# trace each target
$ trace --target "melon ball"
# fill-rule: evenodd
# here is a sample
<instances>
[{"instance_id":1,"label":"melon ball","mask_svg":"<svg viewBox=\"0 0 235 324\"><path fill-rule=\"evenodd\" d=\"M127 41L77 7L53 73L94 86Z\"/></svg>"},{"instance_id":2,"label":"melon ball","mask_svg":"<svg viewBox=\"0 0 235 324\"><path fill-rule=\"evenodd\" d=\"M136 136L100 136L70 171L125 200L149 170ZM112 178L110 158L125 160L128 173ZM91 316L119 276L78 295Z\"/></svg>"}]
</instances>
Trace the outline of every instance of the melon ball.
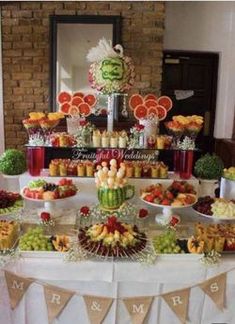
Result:
<instances>
[{"instance_id":1,"label":"melon ball","mask_svg":"<svg viewBox=\"0 0 235 324\"><path fill-rule=\"evenodd\" d=\"M110 162L110 166L116 166L117 165L117 161L115 159L111 159Z\"/></svg>"},{"instance_id":2,"label":"melon ball","mask_svg":"<svg viewBox=\"0 0 235 324\"><path fill-rule=\"evenodd\" d=\"M108 176L113 178L114 176L115 178L116 172L115 170L111 170L108 172Z\"/></svg>"},{"instance_id":3,"label":"melon ball","mask_svg":"<svg viewBox=\"0 0 235 324\"><path fill-rule=\"evenodd\" d=\"M97 173L97 174L99 178L103 177L104 173L103 174L103 170L99 170Z\"/></svg>"},{"instance_id":4,"label":"melon ball","mask_svg":"<svg viewBox=\"0 0 235 324\"><path fill-rule=\"evenodd\" d=\"M107 166L103 167L103 173L107 174L109 170Z\"/></svg>"},{"instance_id":5,"label":"melon ball","mask_svg":"<svg viewBox=\"0 0 235 324\"><path fill-rule=\"evenodd\" d=\"M123 178L124 176L124 172L123 171L119 169L119 171L117 173L117 177L119 178Z\"/></svg>"},{"instance_id":6,"label":"melon ball","mask_svg":"<svg viewBox=\"0 0 235 324\"><path fill-rule=\"evenodd\" d=\"M102 167L106 167L107 166L107 162L105 161L104 161L101 163Z\"/></svg>"},{"instance_id":7,"label":"melon ball","mask_svg":"<svg viewBox=\"0 0 235 324\"><path fill-rule=\"evenodd\" d=\"M112 178L108 178L107 183L109 184L107 185L112 185L113 187L114 183L114 179Z\"/></svg>"},{"instance_id":8,"label":"melon ball","mask_svg":"<svg viewBox=\"0 0 235 324\"><path fill-rule=\"evenodd\" d=\"M101 168L101 165L97 165L96 169L99 170L101 170L102 166Z\"/></svg>"}]
</instances>

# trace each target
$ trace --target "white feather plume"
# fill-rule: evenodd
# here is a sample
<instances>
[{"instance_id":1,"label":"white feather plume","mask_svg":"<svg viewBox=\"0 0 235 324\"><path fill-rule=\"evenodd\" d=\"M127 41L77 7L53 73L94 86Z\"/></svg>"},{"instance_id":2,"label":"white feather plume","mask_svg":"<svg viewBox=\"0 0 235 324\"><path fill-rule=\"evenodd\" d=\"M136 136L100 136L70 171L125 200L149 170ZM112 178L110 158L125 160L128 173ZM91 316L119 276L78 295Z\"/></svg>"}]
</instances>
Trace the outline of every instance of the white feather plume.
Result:
<instances>
[{"instance_id":1,"label":"white feather plume","mask_svg":"<svg viewBox=\"0 0 235 324\"><path fill-rule=\"evenodd\" d=\"M108 41L104 38L102 38L99 42L97 46L90 49L87 55L87 60L92 63L93 62L97 62L102 60L106 57L117 57L120 55L113 49L111 41Z\"/></svg>"}]
</instances>

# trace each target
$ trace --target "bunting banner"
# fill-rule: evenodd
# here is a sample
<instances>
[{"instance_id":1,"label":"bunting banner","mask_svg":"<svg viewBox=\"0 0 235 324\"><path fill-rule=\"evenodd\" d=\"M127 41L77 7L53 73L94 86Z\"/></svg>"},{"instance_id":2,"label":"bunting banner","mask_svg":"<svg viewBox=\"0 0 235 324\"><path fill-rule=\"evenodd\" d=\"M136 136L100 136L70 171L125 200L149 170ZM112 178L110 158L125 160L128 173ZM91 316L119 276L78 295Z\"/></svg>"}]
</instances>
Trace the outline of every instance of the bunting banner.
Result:
<instances>
[{"instance_id":1,"label":"bunting banner","mask_svg":"<svg viewBox=\"0 0 235 324\"><path fill-rule=\"evenodd\" d=\"M53 323L52 322L63 310L74 294L74 292L53 286L49 285L45 285L44 288L44 294L46 302L48 314L48 319L49 323Z\"/></svg>"},{"instance_id":2,"label":"bunting banner","mask_svg":"<svg viewBox=\"0 0 235 324\"><path fill-rule=\"evenodd\" d=\"M115 299L122 300L127 310L133 324L143 324L151 307L154 297L162 297L170 308L183 324L187 321L190 293L191 289L197 287L201 288L204 293L209 296L221 312L225 306L225 301L227 277L227 273L235 269L235 267L225 272L199 283L180 290L177 290L152 296L143 296L116 298ZM47 307L49 324L50 323L59 316L70 300L75 295L80 295L78 292L69 290L48 284L39 280L32 278L26 278L15 274L9 271L5 270L6 285L8 290L11 308L14 310L32 283L36 283L43 286L45 299ZM82 295L87 309L87 315L91 323L92 324L101 324L107 315L113 302L114 298L100 296Z\"/></svg>"},{"instance_id":3,"label":"bunting banner","mask_svg":"<svg viewBox=\"0 0 235 324\"><path fill-rule=\"evenodd\" d=\"M185 289L179 290L161 295L161 296L168 305L170 308L177 316L182 323L185 323L187 319L188 310L189 298L191 288L187 288Z\"/></svg>"},{"instance_id":4,"label":"bunting banner","mask_svg":"<svg viewBox=\"0 0 235 324\"><path fill-rule=\"evenodd\" d=\"M105 318L112 304L113 300L113 298L100 297L94 296L83 296L86 305L87 311L88 316L91 324L101 324Z\"/></svg>"},{"instance_id":5,"label":"bunting banner","mask_svg":"<svg viewBox=\"0 0 235 324\"><path fill-rule=\"evenodd\" d=\"M14 309L15 309L18 304L26 292L29 287L34 281L33 279L26 278L16 275L11 272L7 271L5 271L5 277L9 295L11 308Z\"/></svg>"},{"instance_id":6,"label":"bunting banner","mask_svg":"<svg viewBox=\"0 0 235 324\"><path fill-rule=\"evenodd\" d=\"M131 319L132 324L142 324L144 321L148 313L153 300L153 297L134 297L132 298L124 298L122 299L127 309Z\"/></svg>"},{"instance_id":7,"label":"bunting banner","mask_svg":"<svg viewBox=\"0 0 235 324\"><path fill-rule=\"evenodd\" d=\"M205 294L207 294L221 311L223 311L224 307L225 294L227 277L227 273L223 273L219 275L200 284L199 283L199 287L203 290Z\"/></svg>"}]
</instances>

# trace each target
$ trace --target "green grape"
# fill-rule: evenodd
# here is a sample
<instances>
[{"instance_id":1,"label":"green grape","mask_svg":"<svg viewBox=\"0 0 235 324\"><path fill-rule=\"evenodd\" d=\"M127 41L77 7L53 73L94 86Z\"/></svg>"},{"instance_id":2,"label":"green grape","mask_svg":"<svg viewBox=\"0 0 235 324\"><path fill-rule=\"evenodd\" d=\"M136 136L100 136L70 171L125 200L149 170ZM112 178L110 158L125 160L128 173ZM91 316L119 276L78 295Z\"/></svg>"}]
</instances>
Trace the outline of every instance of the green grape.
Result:
<instances>
[{"instance_id":1,"label":"green grape","mask_svg":"<svg viewBox=\"0 0 235 324\"><path fill-rule=\"evenodd\" d=\"M153 245L155 249L156 253L164 253L169 254L176 253L180 253L181 251L180 247L177 244L177 239L176 234L175 232L171 230L167 230L160 235L155 238L153 242Z\"/></svg>"}]
</instances>

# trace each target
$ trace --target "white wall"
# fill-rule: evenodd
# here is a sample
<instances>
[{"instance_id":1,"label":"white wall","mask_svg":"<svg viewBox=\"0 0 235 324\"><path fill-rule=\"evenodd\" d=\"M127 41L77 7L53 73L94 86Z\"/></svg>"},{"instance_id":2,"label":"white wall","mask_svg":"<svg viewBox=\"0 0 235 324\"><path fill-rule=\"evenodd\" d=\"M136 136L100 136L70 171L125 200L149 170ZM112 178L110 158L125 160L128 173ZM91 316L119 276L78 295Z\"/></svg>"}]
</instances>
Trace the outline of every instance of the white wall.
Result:
<instances>
[{"instance_id":1,"label":"white wall","mask_svg":"<svg viewBox=\"0 0 235 324\"><path fill-rule=\"evenodd\" d=\"M217 138L232 138L235 101L235 2L209 2L211 1L197 2L171 1L166 3L166 12L164 48L168 49L209 51L219 53L220 57L219 68L217 97L216 116L214 136Z\"/></svg>"},{"instance_id":2,"label":"white wall","mask_svg":"<svg viewBox=\"0 0 235 324\"><path fill-rule=\"evenodd\" d=\"M0 156L4 151L5 144L4 141L4 119L3 102L3 87L2 70L2 45L1 41L0 42ZM0 40L1 40L1 18L0 19ZM1 7L0 9L0 18L1 16Z\"/></svg>"}]
</instances>

